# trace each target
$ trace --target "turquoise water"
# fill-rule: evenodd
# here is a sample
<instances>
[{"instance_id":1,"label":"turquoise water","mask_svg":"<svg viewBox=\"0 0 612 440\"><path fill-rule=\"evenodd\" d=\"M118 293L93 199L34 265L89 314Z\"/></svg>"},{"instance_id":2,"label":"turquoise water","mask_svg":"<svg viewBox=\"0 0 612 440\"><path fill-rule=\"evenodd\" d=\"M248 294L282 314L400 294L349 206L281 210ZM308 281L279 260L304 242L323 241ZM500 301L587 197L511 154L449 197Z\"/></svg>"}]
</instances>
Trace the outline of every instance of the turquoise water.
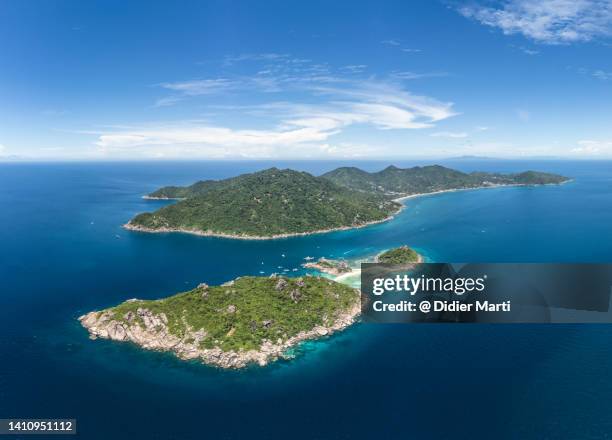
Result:
<instances>
[{"instance_id":1,"label":"turquoise water","mask_svg":"<svg viewBox=\"0 0 612 440\"><path fill-rule=\"evenodd\" d=\"M533 188L505 188L449 193L408 200L406 209L393 221L364 229L270 241L241 241L176 234L144 234L125 231L119 226L135 214L167 203L141 200L141 195L165 184L185 184L201 178L221 178L274 165L321 173L342 164L322 162L282 163L193 163L0 164L0 417L77 417L82 439L136 438L369 438L605 438L612 430L612 417L607 410L612 403L612 328L606 325L547 326L427 325L357 325L333 338L300 346L295 360L237 372L222 371L191 362L182 362L167 354L144 352L132 345L90 340L75 320L80 314L134 297L155 298L188 289L203 281L214 285L239 275L298 270L305 256L358 258L398 244L410 244L434 262L612 262L612 167L610 162L459 162L447 164L467 170L514 171L529 168L566 174L576 179L567 185ZM369 169L382 169L387 163L367 163L359 166Z\"/></svg>"}]
</instances>

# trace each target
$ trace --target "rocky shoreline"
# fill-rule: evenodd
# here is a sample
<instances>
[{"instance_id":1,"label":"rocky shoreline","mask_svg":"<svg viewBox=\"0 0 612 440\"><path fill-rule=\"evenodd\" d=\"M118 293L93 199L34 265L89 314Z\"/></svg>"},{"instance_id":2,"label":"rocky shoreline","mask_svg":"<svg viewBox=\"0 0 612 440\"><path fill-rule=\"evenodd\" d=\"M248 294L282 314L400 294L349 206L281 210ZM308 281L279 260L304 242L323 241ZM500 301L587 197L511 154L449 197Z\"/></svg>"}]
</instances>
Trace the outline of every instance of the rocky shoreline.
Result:
<instances>
[{"instance_id":1,"label":"rocky shoreline","mask_svg":"<svg viewBox=\"0 0 612 440\"><path fill-rule=\"evenodd\" d=\"M309 262L302 264L302 267L310 269L314 269L320 272L335 276L352 272L352 268L348 264L347 262L342 260L340 261L327 259L322 257L318 261L314 262Z\"/></svg>"},{"instance_id":2,"label":"rocky shoreline","mask_svg":"<svg viewBox=\"0 0 612 440\"><path fill-rule=\"evenodd\" d=\"M361 310L360 303L358 300L347 312L339 316L330 326L317 326L310 330L301 332L285 341L279 339L275 342L268 340L263 341L259 350L237 351L224 351L219 348L203 349L199 347L199 342L206 336L205 332L188 328L182 338L170 333L168 327L168 320L164 313L155 314L147 308L138 308L136 313L131 316L125 316L121 319L116 319L113 311L96 311L88 313L78 318L81 324L88 330L91 339L103 338L118 341L128 341L148 350L173 352L179 358L185 360L193 360L198 359L211 366L229 369L243 368L253 364L264 366L277 359L287 359L291 357L287 354L287 350L305 341L328 336L349 326L357 320Z\"/></svg>"}]
</instances>

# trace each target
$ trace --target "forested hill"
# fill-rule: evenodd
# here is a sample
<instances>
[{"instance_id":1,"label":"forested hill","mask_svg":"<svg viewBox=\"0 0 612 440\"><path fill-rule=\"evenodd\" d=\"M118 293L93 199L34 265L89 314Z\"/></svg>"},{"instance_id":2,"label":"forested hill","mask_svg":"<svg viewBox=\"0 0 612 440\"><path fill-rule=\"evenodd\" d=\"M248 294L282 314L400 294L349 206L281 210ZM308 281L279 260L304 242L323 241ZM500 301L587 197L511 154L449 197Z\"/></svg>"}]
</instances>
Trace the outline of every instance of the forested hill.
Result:
<instances>
[{"instance_id":1,"label":"forested hill","mask_svg":"<svg viewBox=\"0 0 612 440\"><path fill-rule=\"evenodd\" d=\"M214 235L227 235L241 237L271 237L358 226L387 219L401 208L400 204L380 194L359 192L336 184L329 180L316 177L304 172L272 168L266 170L216 182L189 187L198 190L186 190L180 193L188 198L150 213L140 214L130 221L125 227L147 231L179 230ZM177 192L164 192L169 196L176 196Z\"/></svg>"},{"instance_id":2,"label":"forested hill","mask_svg":"<svg viewBox=\"0 0 612 440\"><path fill-rule=\"evenodd\" d=\"M149 198L174 198L182 200L151 213L139 214L125 226L130 229L152 232L177 231L245 238L265 238L355 227L388 219L402 207L392 199L400 196L444 190L483 187L499 185L536 185L565 182L567 178L553 174L531 171L516 174L466 173L435 165L403 169L390 166L381 171L372 173L349 167L339 168L318 177L305 172L274 168L217 181L212 180L200 181L188 187L165 187L148 195Z\"/></svg>"},{"instance_id":3,"label":"forested hill","mask_svg":"<svg viewBox=\"0 0 612 440\"><path fill-rule=\"evenodd\" d=\"M569 179L559 175L534 171L529 171L513 174L505 174L478 172L466 173L438 165L415 167L402 169L391 165L381 171L370 173L354 167L342 167L324 174L321 177L348 188L361 191L396 196L433 192L442 190L472 188L500 185L531 185L556 184L565 182Z\"/></svg>"}]
</instances>

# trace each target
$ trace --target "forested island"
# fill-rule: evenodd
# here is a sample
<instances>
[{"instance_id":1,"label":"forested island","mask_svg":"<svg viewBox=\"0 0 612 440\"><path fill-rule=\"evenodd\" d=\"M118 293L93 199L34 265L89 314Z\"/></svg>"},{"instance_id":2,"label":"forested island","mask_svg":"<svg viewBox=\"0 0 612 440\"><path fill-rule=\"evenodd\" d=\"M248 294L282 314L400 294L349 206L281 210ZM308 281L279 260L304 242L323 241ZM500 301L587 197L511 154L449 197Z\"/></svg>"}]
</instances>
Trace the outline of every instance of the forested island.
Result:
<instances>
[{"instance_id":1,"label":"forested island","mask_svg":"<svg viewBox=\"0 0 612 440\"><path fill-rule=\"evenodd\" d=\"M141 213L124 225L128 229L146 232L179 232L244 239L267 239L361 227L391 219L403 207L396 199L422 194L454 190L502 186L559 184L570 180L564 176L533 171L513 174L504 174L477 172L465 173L436 165L403 169L390 166L379 172L371 173L352 167L339 168L317 177L305 172L273 168L217 181L211 180L201 181L186 187L164 187L146 196L150 199L177 199L178 202L151 213Z\"/></svg>"},{"instance_id":2,"label":"forested island","mask_svg":"<svg viewBox=\"0 0 612 440\"><path fill-rule=\"evenodd\" d=\"M365 193L337 185L328 180L316 177L304 172L272 168L264 171L247 174L213 183L209 181L194 185L192 189L177 192L169 189L164 189L149 195L162 194L165 199L171 196L184 195L186 199L160 209L153 213L139 214L126 225L128 229L152 232L165 232L176 231L236 238L272 238L358 227L387 220L400 210L402 205L381 194Z\"/></svg>"},{"instance_id":3,"label":"forested island","mask_svg":"<svg viewBox=\"0 0 612 440\"><path fill-rule=\"evenodd\" d=\"M343 329L353 323L360 312L360 295L358 290L323 277L309 276L290 278L273 275L269 277L241 277L219 286L212 286L202 283L195 289L158 300L129 300L117 306L83 315L79 319L82 325L87 328L92 338L102 338L120 341L130 341L146 349L174 352L180 359L198 359L207 364L224 368L240 368L252 364L265 365L274 360L287 356L287 350L305 340L322 337Z\"/></svg>"},{"instance_id":4,"label":"forested island","mask_svg":"<svg viewBox=\"0 0 612 440\"><path fill-rule=\"evenodd\" d=\"M438 165L415 167L403 169L394 166L390 166L378 172L370 173L355 167L341 167L320 176L342 186L368 193L375 193L398 198L418 194L423 194L451 190L503 186L559 184L568 181L567 177L554 174L534 171L527 171L519 173L507 174L478 172L466 173Z\"/></svg>"},{"instance_id":5,"label":"forested island","mask_svg":"<svg viewBox=\"0 0 612 440\"><path fill-rule=\"evenodd\" d=\"M380 254L375 258L375 262L379 263L399 265L401 264L418 263L422 262L422 257L414 250L407 246L402 246L396 248L390 249Z\"/></svg>"}]
</instances>

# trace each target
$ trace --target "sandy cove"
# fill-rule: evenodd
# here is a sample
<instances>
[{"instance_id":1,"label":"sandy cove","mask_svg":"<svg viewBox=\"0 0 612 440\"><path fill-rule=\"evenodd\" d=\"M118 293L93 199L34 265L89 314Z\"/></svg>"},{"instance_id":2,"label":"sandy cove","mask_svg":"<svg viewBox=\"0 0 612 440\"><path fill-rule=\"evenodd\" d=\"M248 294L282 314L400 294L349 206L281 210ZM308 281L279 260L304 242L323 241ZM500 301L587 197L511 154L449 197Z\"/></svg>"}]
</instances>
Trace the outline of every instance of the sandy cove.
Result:
<instances>
[{"instance_id":1,"label":"sandy cove","mask_svg":"<svg viewBox=\"0 0 612 440\"><path fill-rule=\"evenodd\" d=\"M343 283L346 279L359 276L361 275L361 268L357 267L353 268L352 267L350 272L346 272L336 276L332 274L332 279L337 282ZM416 262L409 264L415 264L424 263L425 261L422 255L418 254L418 258ZM374 262L378 262L378 256L384 252L384 251L374 256ZM368 262L367 259L359 262Z\"/></svg>"}]
</instances>

